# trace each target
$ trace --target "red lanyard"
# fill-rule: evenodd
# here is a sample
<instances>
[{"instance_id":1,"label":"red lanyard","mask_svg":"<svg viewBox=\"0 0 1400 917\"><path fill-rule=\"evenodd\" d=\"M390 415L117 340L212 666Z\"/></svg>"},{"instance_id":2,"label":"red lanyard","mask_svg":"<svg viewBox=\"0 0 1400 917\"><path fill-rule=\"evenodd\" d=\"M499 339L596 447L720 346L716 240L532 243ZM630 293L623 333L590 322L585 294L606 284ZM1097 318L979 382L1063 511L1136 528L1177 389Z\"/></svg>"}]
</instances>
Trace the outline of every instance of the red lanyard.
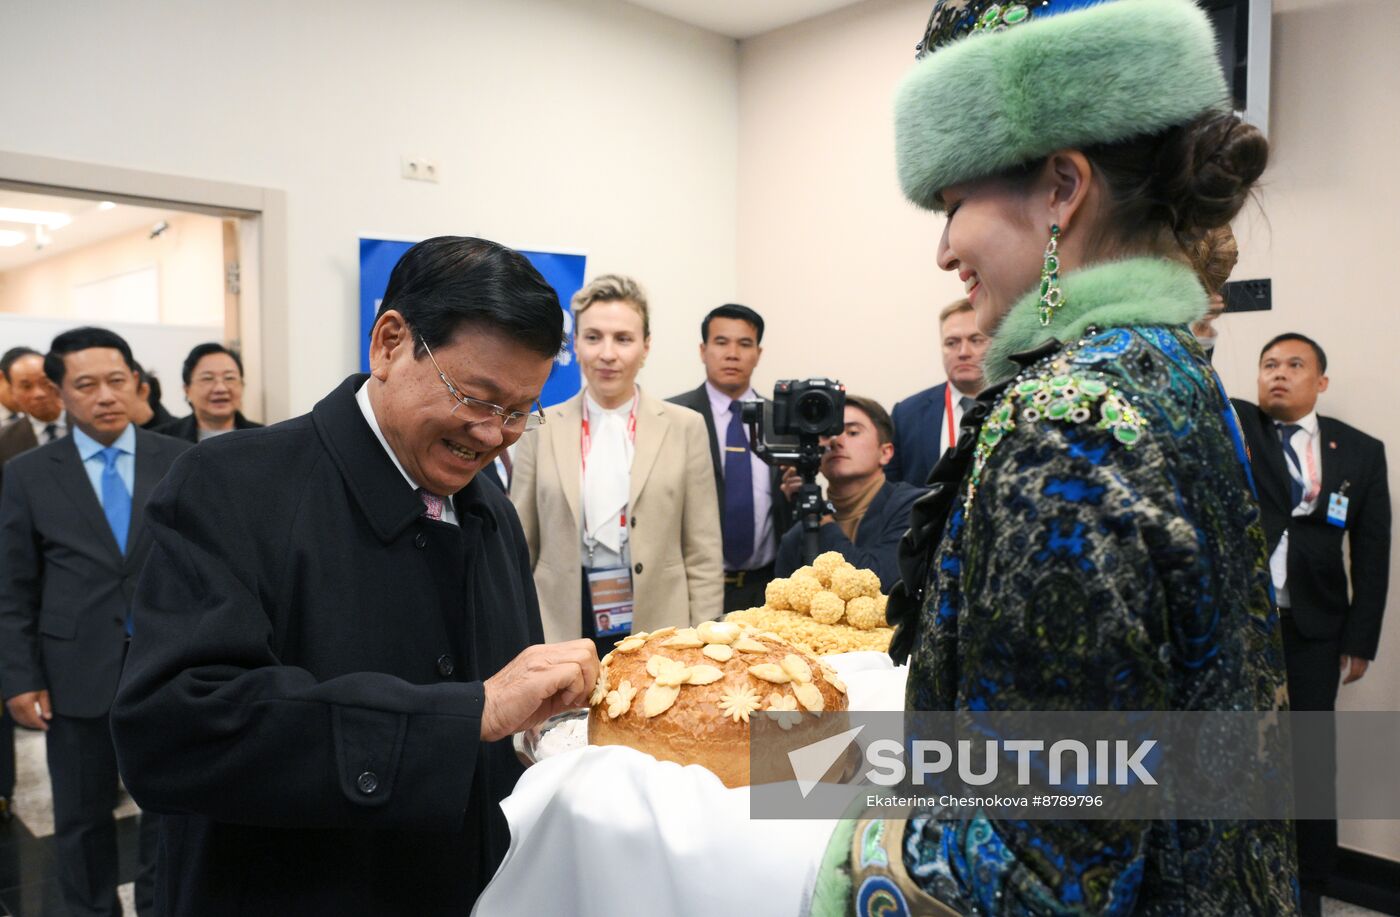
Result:
<instances>
[{"instance_id":1,"label":"red lanyard","mask_svg":"<svg viewBox=\"0 0 1400 917\"><path fill-rule=\"evenodd\" d=\"M954 421L953 410L953 404L951 396L951 392L953 388L951 381L945 385L945 422L947 426L948 434L948 448L953 448L956 446L957 434L957 426Z\"/></svg>"},{"instance_id":2,"label":"red lanyard","mask_svg":"<svg viewBox=\"0 0 1400 917\"><path fill-rule=\"evenodd\" d=\"M582 465L586 472L587 456L591 450L591 439L587 405L587 400L585 396L583 416L581 423L581 438L580 442ZM638 399L634 396L627 423L627 433L630 441L635 445L636 427L636 411Z\"/></svg>"}]
</instances>

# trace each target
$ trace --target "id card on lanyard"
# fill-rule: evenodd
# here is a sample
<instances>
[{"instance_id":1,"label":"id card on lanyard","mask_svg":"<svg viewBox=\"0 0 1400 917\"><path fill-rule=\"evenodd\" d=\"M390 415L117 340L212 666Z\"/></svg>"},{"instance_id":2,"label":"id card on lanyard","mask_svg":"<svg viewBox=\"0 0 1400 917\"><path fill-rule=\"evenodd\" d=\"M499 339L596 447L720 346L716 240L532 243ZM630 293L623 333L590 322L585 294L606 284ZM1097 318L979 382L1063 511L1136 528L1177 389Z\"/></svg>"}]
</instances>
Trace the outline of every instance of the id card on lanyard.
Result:
<instances>
[{"instance_id":1,"label":"id card on lanyard","mask_svg":"<svg viewBox=\"0 0 1400 917\"><path fill-rule=\"evenodd\" d=\"M633 586L628 553L627 508L624 506L619 514L619 551L616 555L605 547L605 566L593 568L594 555L599 543L584 531L584 541L588 551L588 567L587 580L596 637L624 637L632 632L633 602ZM586 410L581 425L580 451L585 475L592 443L589 421ZM635 444L637 402L635 398L627 422L626 432L629 440Z\"/></svg>"},{"instance_id":2,"label":"id card on lanyard","mask_svg":"<svg viewBox=\"0 0 1400 917\"><path fill-rule=\"evenodd\" d=\"M633 592L631 572L626 566L594 569L588 570L588 584L596 635L600 637L626 636L632 632Z\"/></svg>"}]
</instances>

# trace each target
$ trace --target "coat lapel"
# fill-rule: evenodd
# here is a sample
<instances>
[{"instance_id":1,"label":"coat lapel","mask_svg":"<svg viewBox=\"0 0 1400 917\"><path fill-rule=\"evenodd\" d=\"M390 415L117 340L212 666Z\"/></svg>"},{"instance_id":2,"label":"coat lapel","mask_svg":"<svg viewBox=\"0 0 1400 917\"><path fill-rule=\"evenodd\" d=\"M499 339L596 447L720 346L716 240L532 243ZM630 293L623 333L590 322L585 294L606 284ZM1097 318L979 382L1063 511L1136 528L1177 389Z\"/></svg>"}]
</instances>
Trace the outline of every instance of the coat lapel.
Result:
<instances>
[{"instance_id":1,"label":"coat lapel","mask_svg":"<svg viewBox=\"0 0 1400 917\"><path fill-rule=\"evenodd\" d=\"M58 484L58 491L67 497L79 515L85 519L116 569L120 571L123 561L122 553L113 535L100 502L80 458L75 441L71 436L61 441L62 445L51 452L53 475Z\"/></svg>"},{"instance_id":2,"label":"coat lapel","mask_svg":"<svg viewBox=\"0 0 1400 917\"><path fill-rule=\"evenodd\" d=\"M1345 445L1331 419L1319 415L1318 420L1319 450L1321 465L1321 490L1316 503L1314 514L1325 520L1327 514L1330 495L1339 491L1345 478L1347 456L1344 450Z\"/></svg>"},{"instance_id":3,"label":"coat lapel","mask_svg":"<svg viewBox=\"0 0 1400 917\"><path fill-rule=\"evenodd\" d=\"M553 409L545 426L549 433L556 472L559 477L562 491L574 519L575 530L582 526L581 500L580 494L582 461L581 456L581 444L582 400L584 395L580 393Z\"/></svg>"},{"instance_id":4,"label":"coat lapel","mask_svg":"<svg viewBox=\"0 0 1400 917\"><path fill-rule=\"evenodd\" d=\"M1290 496L1291 479L1284 462L1281 443L1273 420L1261 409L1255 408L1258 431L1257 451L1261 454L1252 456L1261 498L1267 497L1280 505L1285 514L1291 513Z\"/></svg>"},{"instance_id":5,"label":"coat lapel","mask_svg":"<svg viewBox=\"0 0 1400 917\"><path fill-rule=\"evenodd\" d=\"M636 447L631 471L628 510L635 506L658 456L670 422L665 416L664 405L643 392L640 397L637 420Z\"/></svg>"}]
</instances>

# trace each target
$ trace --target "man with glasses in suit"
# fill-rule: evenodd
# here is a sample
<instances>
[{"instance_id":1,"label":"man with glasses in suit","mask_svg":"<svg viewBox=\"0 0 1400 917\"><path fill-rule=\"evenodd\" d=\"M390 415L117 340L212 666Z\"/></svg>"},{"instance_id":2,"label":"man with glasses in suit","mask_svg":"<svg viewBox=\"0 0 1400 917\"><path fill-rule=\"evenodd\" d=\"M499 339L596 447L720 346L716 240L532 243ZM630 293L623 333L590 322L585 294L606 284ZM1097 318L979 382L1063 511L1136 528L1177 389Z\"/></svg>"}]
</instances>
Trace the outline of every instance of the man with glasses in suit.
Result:
<instances>
[{"instance_id":1,"label":"man with glasses in suit","mask_svg":"<svg viewBox=\"0 0 1400 917\"><path fill-rule=\"evenodd\" d=\"M545 645L527 548L518 518L506 495L479 475L504 449L543 421L537 400L563 342L563 316L556 294L521 254L485 240L442 236L414 245L394 268L370 338L370 374L349 376L302 418L206 440L173 468L147 514L156 545L136 597L136 635L111 720L124 776L135 800L163 812L159 889L168 913L205 915L264 914L304 915L468 913L510 844L500 805L522 772L510 736L564 709L586 704L599 668L591 640Z\"/></svg>"}]
</instances>

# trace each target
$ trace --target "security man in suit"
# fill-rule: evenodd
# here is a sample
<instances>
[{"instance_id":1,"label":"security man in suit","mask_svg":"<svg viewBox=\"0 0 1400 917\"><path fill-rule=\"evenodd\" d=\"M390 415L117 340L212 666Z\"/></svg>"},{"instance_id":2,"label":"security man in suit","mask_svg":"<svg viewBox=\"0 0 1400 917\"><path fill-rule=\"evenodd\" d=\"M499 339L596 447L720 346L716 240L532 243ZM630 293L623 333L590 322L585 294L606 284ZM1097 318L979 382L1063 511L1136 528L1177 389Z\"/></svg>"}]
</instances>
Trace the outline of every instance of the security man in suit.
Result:
<instances>
[{"instance_id":1,"label":"security man in suit","mask_svg":"<svg viewBox=\"0 0 1400 917\"><path fill-rule=\"evenodd\" d=\"M68 432L61 399L58 390L44 373L44 356L27 347L17 347L7 351L0 361L0 373L12 391L19 411L15 421L0 428L0 466L17 455L65 436Z\"/></svg>"},{"instance_id":2,"label":"security man in suit","mask_svg":"<svg viewBox=\"0 0 1400 917\"><path fill-rule=\"evenodd\" d=\"M1391 533L1391 512L1384 446L1380 441L1340 421L1316 413L1317 398L1328 386L1326 353L1315 341L1301 334L1284 333L1267 342L1260 355L1257 406L1238 399L1235 404L1249 446L1269 551L1272 577L1281 614L1290 705L1294 711L1334 711L1339 686L1360 680L1377 650L1388 586ZM1300 879L1307 909L1323 891L1335 858L1336 822L1299 819L1297 823ZM1330 788L1334 782L1330 743L1327 763L1310 778L1307 769L1295 775L1300 792L1315 792L1318 780ZM1349 543L1350 571L1344 562L1343 540Z\"/></svg>"},{"instance_id":3,"label":"security man in suit","mask_svg":"<svg viewBox=\"0 0 1400 917\"><path fill-rule=\"evenodd\" d=\"M131 602L136 580L151 546L143 511L154 488L188 444L136 428L127 412L136 387L130 348L120 336L101 328L79 328L56 336L44 361L47 376L60 391L73 433L23 454L7 464L0 501L0 686L10 713L22 726L45 731L53 800L58 880L69 914L119 917L117 841L113 810L117 802L118 770L108 719L131 632ZM142 818L137 903L140 914L152 914L153 820Z\"/></svg>"},{"instance_id":4,"label":"security man in suit","mask_svg":"<svg viewBox=\"0 0 1400 917\"><path fill-rule=\"evenodd\" d=\"M982 364L990 339L977 328L973 307L967 299L960 299L945 307L939 315L942 363L948 380L898 402L891 413L895 428L894 455L886 469L888 479L924 487L933 467L945 451L955 445L961 417L985 385Z\"/></svg>"},{"instance_id":5,"label":"security man in suit","mask_svg":"<svg viewBox=\"0 0 1400 917\"><path fill-rule=\"evenodd\" d=\"M0 381L12 395L17 413L12 420L0 427L0 469L12 458L38 446L61 438L67 434L67 425L58 391L44 373L42 355L30 348L21 346L8 350L0 360ZM16 768L14 750L14 721L6 709L0 712L0 822L8 822L12 817L11 805L16 779Z\"/></svg>"},{"instance_id":6,"label":"security man in suit","mask_svg":"<svg viewBox=\"0 0 1400 917\"><path fill-rule=\"evenodd\" d=\"M725 568L724 613L764 605L765 587L771 579L779 540L792 523L791 504L782 491L782 471L763 462L753 453L738 405L762 398L752 387L752 376L762 354L763 319L754 309L738 304L726 304L712 310L702 321L699 354L706 371L706 381L695 390L671 397L668 401L695 410L704 417L709 435L721 517Z\"/></svg>"}]
</instances>

